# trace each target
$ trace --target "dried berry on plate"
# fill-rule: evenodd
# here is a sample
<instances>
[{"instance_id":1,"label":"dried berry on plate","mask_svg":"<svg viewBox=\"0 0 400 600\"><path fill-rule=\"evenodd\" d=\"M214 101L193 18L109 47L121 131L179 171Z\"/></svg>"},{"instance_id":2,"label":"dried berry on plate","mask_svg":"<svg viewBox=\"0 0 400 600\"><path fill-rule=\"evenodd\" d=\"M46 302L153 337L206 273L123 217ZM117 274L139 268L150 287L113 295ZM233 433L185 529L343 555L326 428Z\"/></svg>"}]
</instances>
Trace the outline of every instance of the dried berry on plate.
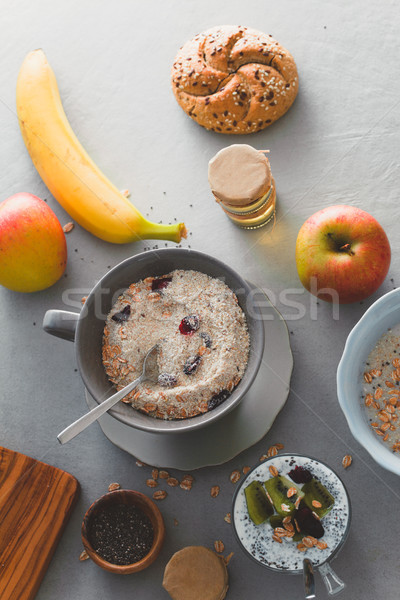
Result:
<instances>
[{"instance_id":1,"label":"dried berry on plate","mask_svg":"<svg viewBox=\"0 0 400 600\"><path fill-rule=\"evenodd\" d=\"M306 507L304 507L297 512L295 516L295 520L301 532L318 539L322 538L324 534L324 529L319 519L315 517L310 509Z\"/></svg>"},{"instance_id":2,"label":"dried berry on plate","mask_svg":"<svg viewBox=\"0 0 400 600\"><path fill-rule=\"evenodd\" d=\"M289 476L294 482L299 484L304 483L311 481L312 477L312 475L310 471L301 466L297 466L287 474L289 475Z\"/></svg>"}]
</instances>

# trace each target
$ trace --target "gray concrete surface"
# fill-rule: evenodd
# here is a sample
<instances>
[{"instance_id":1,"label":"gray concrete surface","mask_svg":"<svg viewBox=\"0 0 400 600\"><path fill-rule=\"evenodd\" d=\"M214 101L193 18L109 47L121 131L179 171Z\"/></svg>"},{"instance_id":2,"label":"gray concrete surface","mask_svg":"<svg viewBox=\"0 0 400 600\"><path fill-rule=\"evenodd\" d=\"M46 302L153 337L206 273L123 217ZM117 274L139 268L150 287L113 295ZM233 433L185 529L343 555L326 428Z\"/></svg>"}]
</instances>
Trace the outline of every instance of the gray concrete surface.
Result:
<instances>
[{"instance_id":1,"label":"gray concrete surface","mask_svg":"<svg viewBox=\"0 0 400 600\"><path fill-rule=\"evenodd\" d=\"M123 578L108 574L89 562L80 563L80 524L86 508L114 481L149 494L146 468L139 469L132 457L111 444L96 424L65 447L58 446L56 434L85 410L84 389L75 365L73 346L46 335L41 329L43 314L49 308L66 308L66 294L78 302L111 265L158 242L116 246L101 242L78 226L67 236L69 255L66 276L49 290L27 296L0 289L0 443L71 472L81 482L82 494L37 595L38 600L129 598L160 600L169 598L161 586L163 568L173 552L186 545L201 544L210 547L219 538L234 555L229 567L230 585L227 599L267 598L281 600L303 598L301 578L269 573L244 556L223 516L229 511L234 488L228 479L232 469L255 464L273 442L282 442L288 452L310 453L341 472L355 508L350 537L333 566L348 585L341 597L348 600L398 599L399 478L381 469L352 438L336 398L335 372L348 332L372 302L400 282L399 213L399 77L400 47L398 43L399 12L397 2L290 0L270 3L263 0L189 3L181 1L129 2L20 0L3 6L0 28L2 44L0 76L0 201L19 191L29 191L47 200L63 224L70 220L42 183L25 149L15 114L15 85L19 67L27 51L42 46L56 73L67 115L81 142L118 187L131 189L134 203L156 221L184 220L192 233L184 244L220 257L268 292L288 322L295 365L289 398L268 436L227 464L198 470L192 492L174 489L160 506L166 521L167 539L158 561L147 571ZM178 47L200 30L223 23L248 25L272 34L293 53L299 67L300 89L296 103L283 119L259 134L236 138L209 133L190 120L177 105L170 90L169 71ZM298 282L294 258L295 239L302 222L317 209L336 203L350 203L371 212L383 224L392 245L393 259L388 278L376 294L363 303L341 307L338 321L333 318L331 305L314 303ZM207 179L207 160L227 144L240 141L270 151L270 160L278 191L278 223L273 231L244 232L231 225L210 195ZM353 466L345 472L340 469L343 455L353 454ZM215 483L221 486L221 494L213 500L208 492ZM319 599L328 598L321 580L317 581ZM286 292L299 306L288 307Z\"/></svg>"}]
</instances>

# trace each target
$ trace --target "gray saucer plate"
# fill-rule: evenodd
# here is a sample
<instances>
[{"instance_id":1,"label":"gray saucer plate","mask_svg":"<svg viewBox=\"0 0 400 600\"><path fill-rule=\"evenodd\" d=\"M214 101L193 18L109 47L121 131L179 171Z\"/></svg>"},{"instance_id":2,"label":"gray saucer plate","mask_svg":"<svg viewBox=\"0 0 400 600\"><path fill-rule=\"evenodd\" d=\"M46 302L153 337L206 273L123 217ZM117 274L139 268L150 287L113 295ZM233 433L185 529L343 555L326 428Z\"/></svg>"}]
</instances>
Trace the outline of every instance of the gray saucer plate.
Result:
<instances>
[{"instance_id":1,"label":"gray saucer plate","mask_svg":"<svg viewBox=\"0 0 400 600\"><path fill-rule=\"evenodd\" d=\"M173 468L181 470L191 470L207 466L223 464L262 439L270 429L276 417L286 402L289 392L293 361L287 326L283 318L262 291L251 284L256 291L257 299L263 317L265 330L265 344L262 363L255 381L239 405L224 417L203 428L188 433L172 434L157 434L134 429L106 414L99 419L99 423L106 437L114 444L145 463L156 467ZM97 405L86 390L86 400L90 409Z\"/></svg>"}]
</instances>

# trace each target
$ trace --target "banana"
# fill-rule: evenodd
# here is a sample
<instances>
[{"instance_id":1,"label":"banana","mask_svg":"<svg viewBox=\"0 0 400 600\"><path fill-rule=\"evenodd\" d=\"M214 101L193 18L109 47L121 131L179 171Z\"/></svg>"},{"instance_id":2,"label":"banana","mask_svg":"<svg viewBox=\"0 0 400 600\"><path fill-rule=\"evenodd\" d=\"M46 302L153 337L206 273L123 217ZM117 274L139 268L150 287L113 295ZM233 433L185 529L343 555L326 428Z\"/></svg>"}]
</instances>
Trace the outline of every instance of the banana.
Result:
<instances>
[{"instance_id":1,"label":"banana","mask_svg":"<svg viewBox=\"0 0 400 600\"><path fill-rule=\"evenodd\" d=\"M105 176L95 164L84 149L71 128L63 109L55 76L42 49L28 53L18 75L16 96L18 117L23 139L34 164L44 182L54 197L76 222L96 236L106 241L121 244L148 238L153 239L163 239L178 242L187 235L184 223L169 225L157 224L147 220L135 207Z\"/></svg>"}]
</instances>

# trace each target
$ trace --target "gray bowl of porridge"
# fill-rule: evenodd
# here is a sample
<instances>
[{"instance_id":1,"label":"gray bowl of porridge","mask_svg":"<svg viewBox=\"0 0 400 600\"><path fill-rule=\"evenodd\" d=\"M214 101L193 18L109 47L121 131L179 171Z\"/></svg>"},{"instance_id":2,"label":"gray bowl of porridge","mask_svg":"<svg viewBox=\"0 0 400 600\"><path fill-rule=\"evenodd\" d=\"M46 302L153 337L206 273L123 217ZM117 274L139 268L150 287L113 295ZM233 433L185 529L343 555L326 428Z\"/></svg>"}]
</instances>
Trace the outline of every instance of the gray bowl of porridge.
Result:
<instances>
[{"instance_id":1,"label":"gray bowl of porridge","mask_svg":"<svg viewBox=\"0 0 400 600\"><path fill-rule=\"evenodd\" d=\"M47 311L43 326L47 332L75 342L77 362L85 387L98 404L139 376L145 353L157 342L159 346L155 381L146 381L108 413L128 426L155 433L185 432L201 427L222 417L238 405L255 378L261 363L264 344L264 328L261 313L254 300L251 288L234 270L217 259L197 251L170 248L151 251L130 257L108 272L91 291L79 315L62 311Z\"/></svg>"},{"instance_id":2,"label":"gray bowl of porridge","mask_svg":"<svg viewBox=\"0 0 400 600\"><path fill-rule=\"evenodd\" d=\"M354 437L367 451L378 464L400 476L400 293L400 289L395 289L378 299L367 311L349 334L337 373L337 389L339 402Z\"/></svg>"}]
</instances>

